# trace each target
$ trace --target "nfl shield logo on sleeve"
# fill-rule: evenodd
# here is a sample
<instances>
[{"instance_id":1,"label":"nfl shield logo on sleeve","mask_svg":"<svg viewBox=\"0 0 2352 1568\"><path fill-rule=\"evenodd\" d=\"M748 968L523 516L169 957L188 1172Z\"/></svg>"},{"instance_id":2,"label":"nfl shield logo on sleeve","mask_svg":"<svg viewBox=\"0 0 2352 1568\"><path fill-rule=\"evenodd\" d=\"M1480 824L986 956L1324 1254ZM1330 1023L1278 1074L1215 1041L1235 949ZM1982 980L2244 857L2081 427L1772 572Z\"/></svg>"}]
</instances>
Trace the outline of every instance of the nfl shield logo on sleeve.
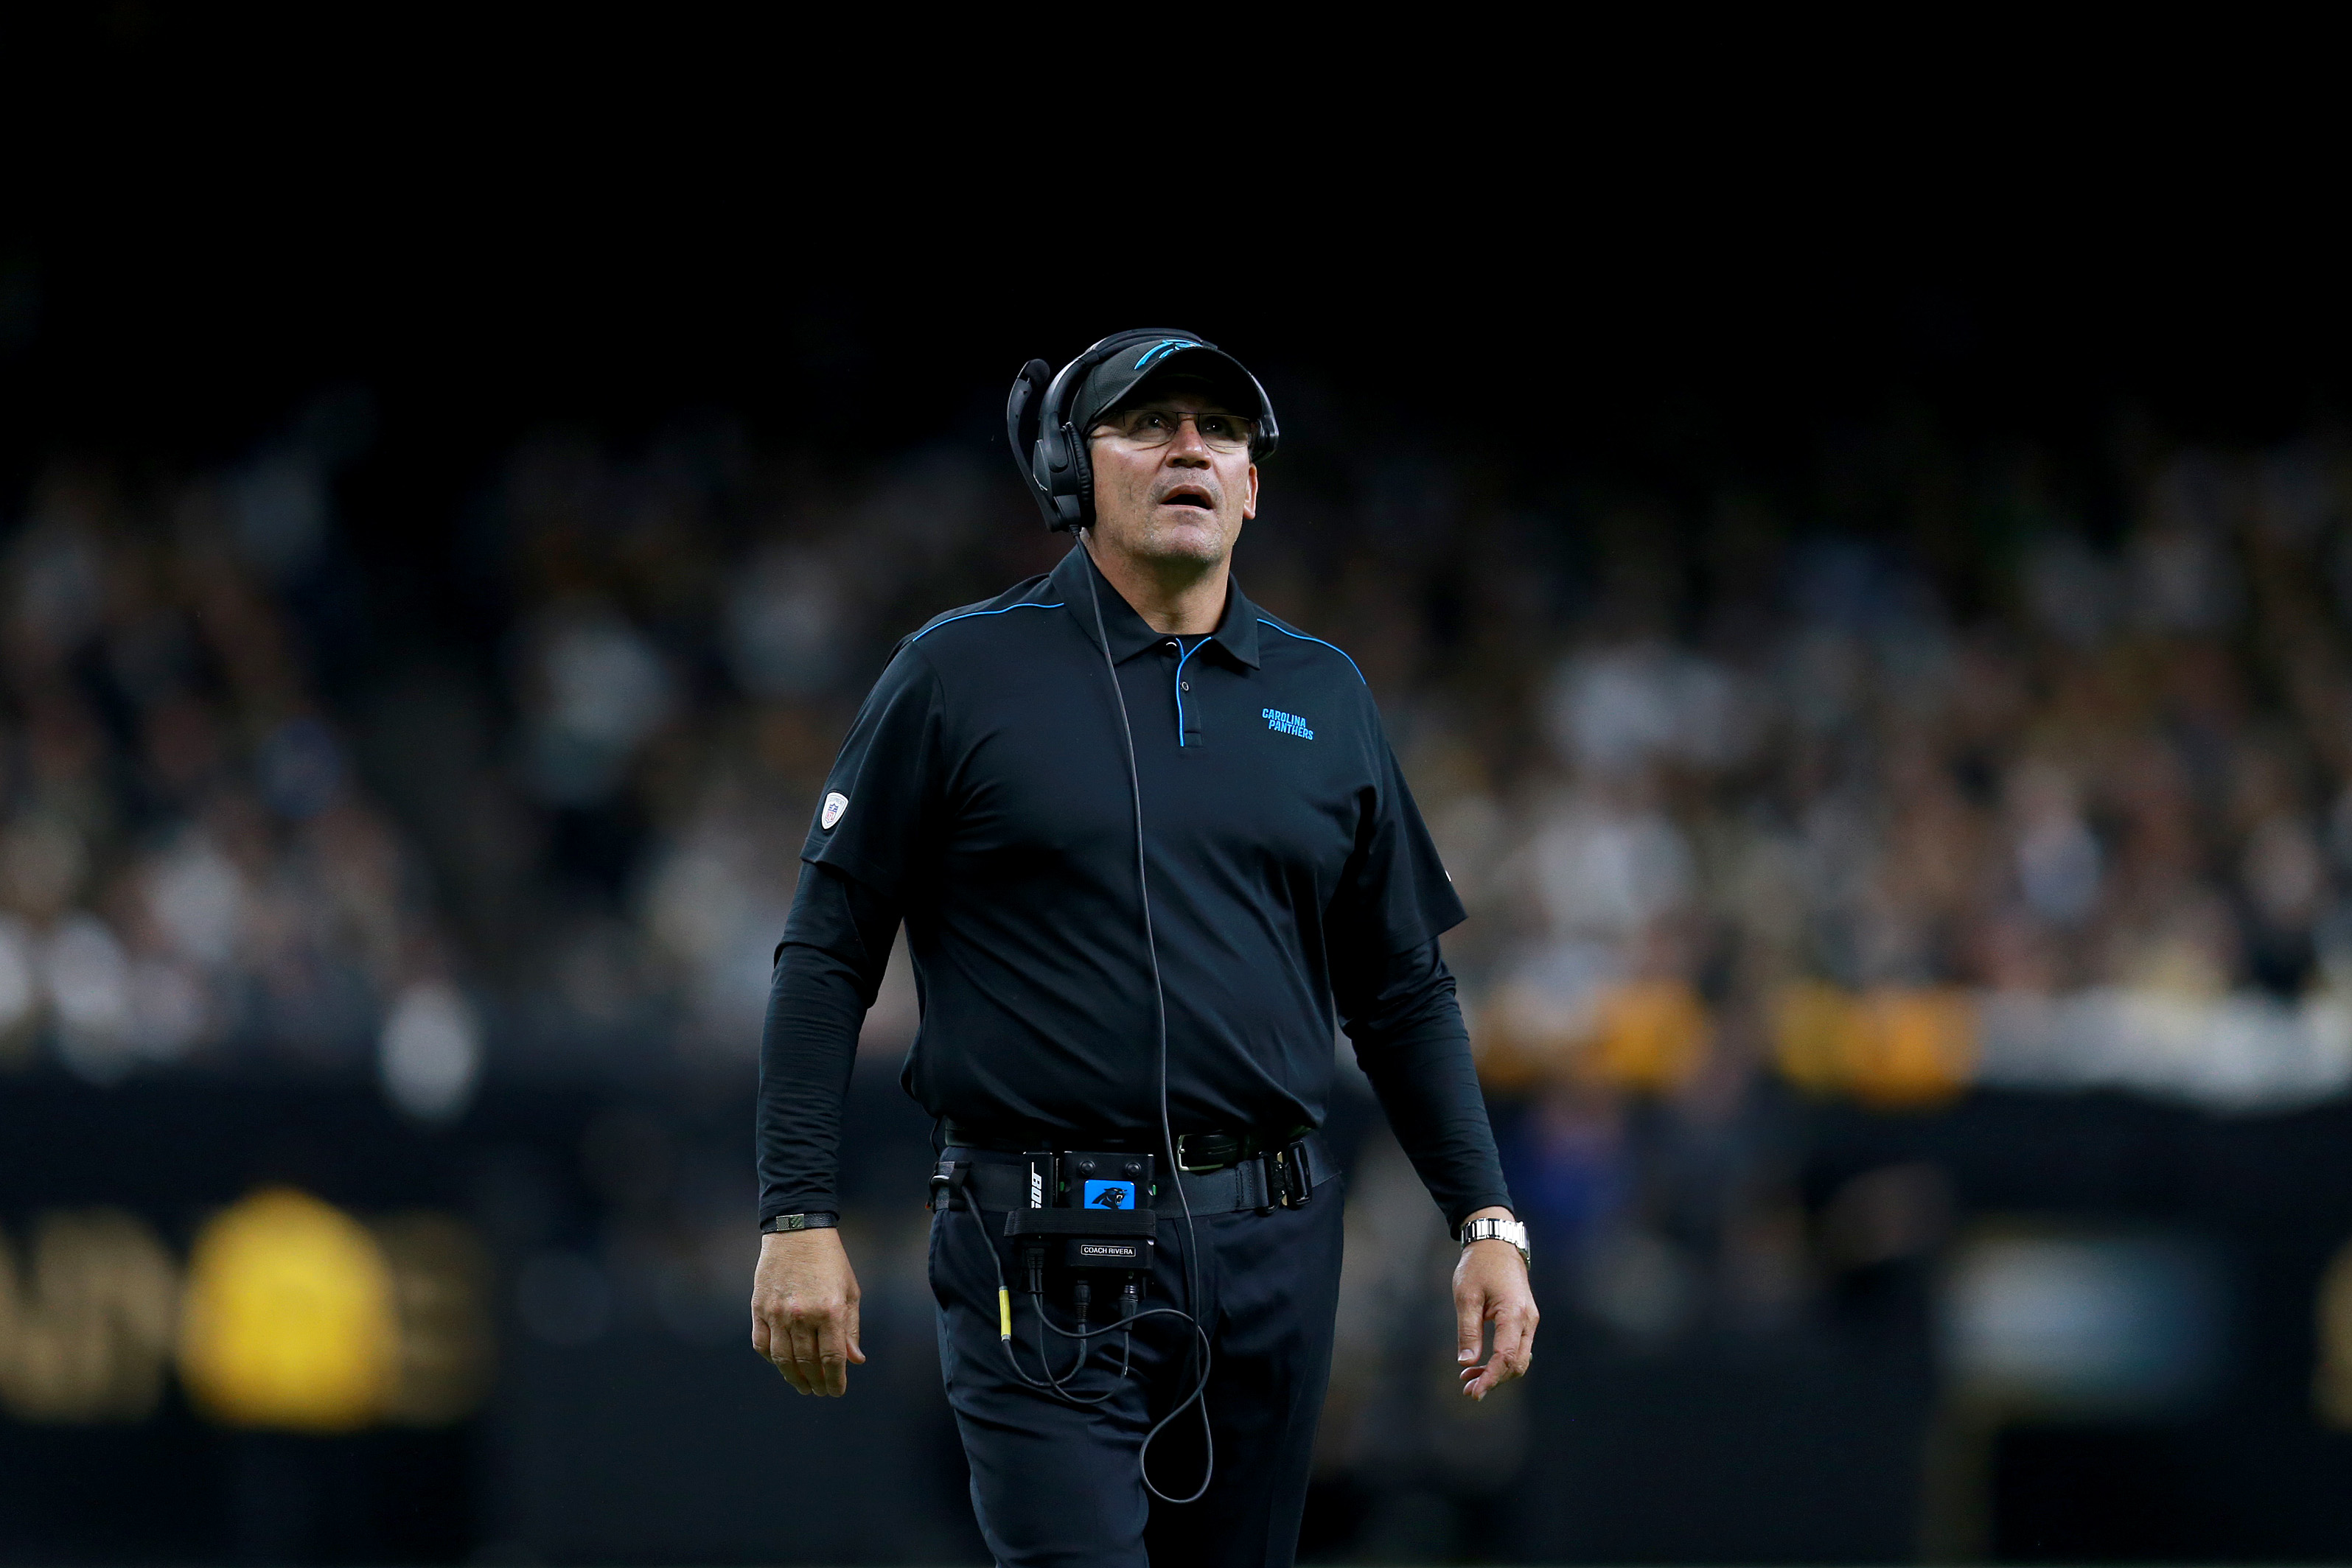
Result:
<instances>
[{"instance_id":1,"label":"nfl shield logo on sleeve","mask_svg":"<svg viewBox=\"0 0 2352 1568\"><path fill-rule=\"evenodd\" d=\"M821 828L828 831L835 827L845 810L848 801L845 796L838 792L827 793L824 801L820 820Z\"/></svg>"}]
</instances>

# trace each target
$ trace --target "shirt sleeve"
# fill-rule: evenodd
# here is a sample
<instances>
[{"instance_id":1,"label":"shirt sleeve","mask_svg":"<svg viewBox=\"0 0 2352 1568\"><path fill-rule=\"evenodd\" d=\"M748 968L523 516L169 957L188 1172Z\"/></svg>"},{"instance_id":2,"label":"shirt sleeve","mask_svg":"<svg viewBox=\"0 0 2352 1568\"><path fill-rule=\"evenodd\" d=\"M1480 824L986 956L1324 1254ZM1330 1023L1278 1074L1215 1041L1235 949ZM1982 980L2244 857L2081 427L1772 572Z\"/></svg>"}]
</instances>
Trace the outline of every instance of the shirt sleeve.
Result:
<instances>
[{"instance_id":1,"label":"shirt sleeve","mask_svg":"<svg viewBox=\"0 0 2352 1568\"><path fill-rule=\"evenodd\" d=\"M1380 724L1375 708L1370 719L1370 783L1364 788L1356 843L1338 891L1330 924L1335 944L1366 947L1379 957L1406 952L1426 944L1467 917Z\"/></svg>"},{"instance_id":2,"label":"shirt sleeve","mask_svg":"<svg viewBox=\"0 0 2352 1568\"><path fill-rule=\"evenodd\" d=\"M1437 937L1466 917L1373 708L1369 731L1370 774L1357 841L1328 922L1334 996L1347 1033L1402 1146L1453 1228L1479 1207L1510 1205L1455 993L1455 982L1440 956Z\"/></svg>"},{"instance_id":3,"label":"shirt sleeve","mask_svg":"<svg viewBox=\"0 0 2352 1568\"><path fill-rule=\"evenodd\" d=\"M836 1208L842 1112L863 1020L878 989L911 884L927 863L939 821L940 701L937 675L924 656L902 646L860 709L829 776L802 853L805 865L777 953L762 1041L755 1136L761 1216Z\"/></svg>"},{"instance_id":4,"label":"shirt sleeve","mask_svg":"<svg viewBox=\"0 0 2352 1568\"><path fill-rule=\"evenodd\" d=\"M819 863L804 869L777 954L761 1050L755 1145L761 1221L779 1214L838 1209L838 1149L843 1110L861 1026L882 981L899 919L898 908L866 885Z\"/></svg>"},{"instance_id":5,"label":"shirt sleeve","mask_svg":"<svg viewBox=\"0 0 2352 1568\"><path fill-rule=\"evenodd\" d=\"M844 873L901 906L919 871L934 862L942 797L939 763L941 751L942 706L938 675L924 654L908 645L898 652L863 705L828 778L801 855L803 861Z\"/></svg>"},{"instance_id":6,"label":"shirt sleeve","mask_svg":"<svg viewBox=\"0 0 2352 1568\"><path fill-rule=\"evenodd\" d=\"M1335 966L1335 992L1348 1036L1403 1151L1454 1230L1468 1215L1488 1207L1512 1207L1455 995L1455 985L1434 939L1405 952L1380 956L1360 949L1351 961Z\"/></svg>"}]
</instances>

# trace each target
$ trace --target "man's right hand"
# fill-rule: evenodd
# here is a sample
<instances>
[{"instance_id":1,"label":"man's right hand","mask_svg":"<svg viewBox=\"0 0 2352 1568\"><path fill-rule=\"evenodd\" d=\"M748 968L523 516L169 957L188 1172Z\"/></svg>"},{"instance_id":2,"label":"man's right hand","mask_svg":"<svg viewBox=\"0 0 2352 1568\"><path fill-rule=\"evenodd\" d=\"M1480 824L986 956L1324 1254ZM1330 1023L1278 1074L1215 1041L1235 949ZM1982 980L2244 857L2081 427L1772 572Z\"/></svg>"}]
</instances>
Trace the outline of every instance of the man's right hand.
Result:
<instances>
[{"instance_id":1,"label":"man's right hand","mask_svg":"<svg viewBox=\"0 0 2352 1568\"><path fill-rule=\"evenodd\" d=\"M838 1397L845 1393L847 1364L866 1362L859 1343L859 1287L836 1228L764 1234L756 1270L751 1301L753 1345L798 1393Z\"/></svg>"}]
</instances>

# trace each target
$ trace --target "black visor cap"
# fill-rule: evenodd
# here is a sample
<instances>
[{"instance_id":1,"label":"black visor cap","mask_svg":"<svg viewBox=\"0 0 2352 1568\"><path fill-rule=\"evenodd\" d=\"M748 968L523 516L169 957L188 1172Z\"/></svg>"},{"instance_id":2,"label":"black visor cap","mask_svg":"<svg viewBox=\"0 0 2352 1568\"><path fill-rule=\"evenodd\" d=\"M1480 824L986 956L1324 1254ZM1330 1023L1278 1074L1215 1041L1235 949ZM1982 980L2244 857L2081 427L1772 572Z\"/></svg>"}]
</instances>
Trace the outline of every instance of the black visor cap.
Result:
<instances>
[{"instance_id":1,"label":"black visor cap","mask_svg":"<svg viewBox=\"0 0 2352 1568\"><path fill-rule=\"evenodd\" d=\"M1073 426L1083 435L1106 414L1150 393L1151 384L1175 374L1207 383L1234 411L1265 425L1268 414L1258 384L1235 358L1213 345L1194 340L1173 338L1155 341L1147 340L1122 348L1091 369L1070 404Z\"/></svg>"}]
</instances>

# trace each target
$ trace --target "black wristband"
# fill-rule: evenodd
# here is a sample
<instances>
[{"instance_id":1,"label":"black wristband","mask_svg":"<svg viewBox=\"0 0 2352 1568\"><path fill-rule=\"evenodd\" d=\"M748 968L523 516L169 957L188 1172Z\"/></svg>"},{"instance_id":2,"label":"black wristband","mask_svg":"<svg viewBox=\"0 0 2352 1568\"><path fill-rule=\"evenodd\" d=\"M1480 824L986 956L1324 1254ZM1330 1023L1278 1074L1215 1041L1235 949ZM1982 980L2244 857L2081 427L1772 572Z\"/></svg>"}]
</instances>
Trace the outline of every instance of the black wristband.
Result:
<instances>
[{"instance_id":1,"label":"black wristband","mask_svg":"<svg viewBox=\"0 0 2352 1568\"><path fill-rule=\"evenodd\" d=\"M759 1228L761 1235L803 1230L838 1228L838 1215L830 1211L812 1211L806 1213L776 1215L762 1221Z\"/></svg>"}]
</instances>

